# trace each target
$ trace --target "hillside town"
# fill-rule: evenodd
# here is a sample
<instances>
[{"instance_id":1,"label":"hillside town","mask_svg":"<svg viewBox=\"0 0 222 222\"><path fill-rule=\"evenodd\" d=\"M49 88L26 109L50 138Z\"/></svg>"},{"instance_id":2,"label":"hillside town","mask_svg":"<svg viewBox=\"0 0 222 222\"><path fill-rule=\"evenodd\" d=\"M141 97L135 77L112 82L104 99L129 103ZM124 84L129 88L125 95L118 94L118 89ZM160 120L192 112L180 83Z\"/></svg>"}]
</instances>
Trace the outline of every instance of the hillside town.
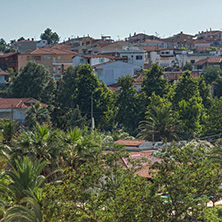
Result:
<instances>
[{"instance_id":1,"label":"hillside town","mask_svg":"<svg viewBox=\"0 0 222 222\"><path fill-rule=\"evenodd\" d=\"M22 37L9 43L0 37L0 173L0 221L10 222L53 222L80 221L123 222L146 221L155 222L176 221L187 222L191 221L216 222L222 221L222 96L222 31L209 29L198 32L192 35L182 31L166 38L161 38L158 34L132 33L123 39L114 40L110 35L102 35L99 39L89 36L73 36L62 41L57 33L48 27L38 39Z\"/></svg>"},{"instance_id":2,"label":"hillside town","mask_svg":"<svg viewBox=\"0 0 222 222\"><path fill-rule=\"evenodd\" d=\"M222 31L209 29L209 30L199 32L194 35L186 34L182 31L179 33L164 39L156 36L143 33L134 33L122 40L115 41L109 36L101 36L101 39L95 39L89 35L75 38L68 38L68 40L59 43L59 38L56 42L48 44L47 39L35 40L32 38L28 39L14 40L8 44L2 39L0 44L5 46L11 52L5 53L0 51L0 67L3 72L10 68L17 72L26 65L28 61L34 61L45 66L56 79L62 78L65 70L70 66L75 66L79 64L90 64L94 70L96 75L100 81L104 81L109 87L116 83L119 76L129 74L134 77L144 69L149 69L151 65L157 63L164 69L164 76L170 82L177 80L182 74L184 65L188 63L192 65L191 71L193 76L197 78L201 73L204 68L209 66L216 67L221 67L222 35ZM1 72L1 84L4 84L8 74Z\"/></svg>"}]
</instances>

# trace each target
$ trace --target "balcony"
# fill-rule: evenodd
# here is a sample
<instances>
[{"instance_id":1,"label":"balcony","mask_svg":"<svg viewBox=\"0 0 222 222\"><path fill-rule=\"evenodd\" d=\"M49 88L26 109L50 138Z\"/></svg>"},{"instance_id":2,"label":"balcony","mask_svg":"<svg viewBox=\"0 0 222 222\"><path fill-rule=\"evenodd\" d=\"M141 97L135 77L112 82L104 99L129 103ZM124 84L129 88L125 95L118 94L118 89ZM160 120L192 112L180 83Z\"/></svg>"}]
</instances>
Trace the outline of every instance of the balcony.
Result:
<instances>
[{"instance_id":1,"label":"balcony","mask_svg":"<svg viewBox=\"0 0 222 222\"><path fill-rule=\"evenodd\" d=\"M53 65L60 65L64 64L65 65L72 65L73 63L73 61L71 60L57 60L53 59Z\"/></svg>"}]
</instances>

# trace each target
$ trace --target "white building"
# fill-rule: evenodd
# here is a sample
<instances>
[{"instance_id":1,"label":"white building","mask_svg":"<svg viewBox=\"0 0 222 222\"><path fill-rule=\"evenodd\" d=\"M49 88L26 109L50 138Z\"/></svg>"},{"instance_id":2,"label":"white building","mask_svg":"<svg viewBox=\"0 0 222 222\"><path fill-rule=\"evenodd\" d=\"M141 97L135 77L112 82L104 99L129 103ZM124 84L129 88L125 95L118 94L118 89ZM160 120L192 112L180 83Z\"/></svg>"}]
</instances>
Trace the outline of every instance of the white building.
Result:
<instances>
[{"instance_id":1,"label":"white building","mask_svg":"<svg viewBox=\"0 0 222 222\"><path fill-rule=\"evenodd\" d=\"M140 69L140 67L133 64L125 63L127 62L115 61L111 61L104 64L102 64L96 65L92 67L95 71L95 74L98 78L100 82L103 81L107 84L105 85L110 85L116 83L118 78L121 76L129 74L132 78L134 76L134 72L139 69Z\"/></svg>"},{"instance_id":2,"label":"white building","mask_svg":"<svg viewBox=\"0 0 222 222\"><path fill-rule=\"evenodd\" d=\"M73 57L73 66L77 66L79 64L91 64L89 65L93 66L107 62L112 61L116 58L114 56L98 55L80 55L82 56L77 56Z\"/></svg>"},{"instance_id":3,"label":"white building","mask_svg":"<svg viewBox=\"0 0 222 222\"><path fill-rule=\"evenodd\" d=\"M130 49L122 50L107 51L103 51L102 54L106 54L112 55L116 57L122 57L126 59L128 63L135 65L139 67L141 68L139 69L144 69L144 62L145 52L144 50L132 49L128 48Z\"/></svg>"},{"instance_id":4,"label":"white building","mask_svg":"<svg viewBox=\"0 0 222 222\"><path fill-rule=\"evenodd\" d=\"M25 122L26 113L27 109L31 108L37 101L38 103L38 101L32 98L0 98L0 118L6 119L4 118L15 120L20 122L23 123ZM40 103L40 104L42 107L47 106L46 104Z\"/></svg>"}]
</instances>

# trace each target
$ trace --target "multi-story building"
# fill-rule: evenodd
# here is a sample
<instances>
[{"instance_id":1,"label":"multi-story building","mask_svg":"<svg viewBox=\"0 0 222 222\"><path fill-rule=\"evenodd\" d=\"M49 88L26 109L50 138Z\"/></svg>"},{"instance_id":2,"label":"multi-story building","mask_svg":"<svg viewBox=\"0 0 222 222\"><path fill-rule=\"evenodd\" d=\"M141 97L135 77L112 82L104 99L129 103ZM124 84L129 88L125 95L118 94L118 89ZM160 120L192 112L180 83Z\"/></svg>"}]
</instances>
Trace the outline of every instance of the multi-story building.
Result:
<instances>
[{"instance_id":1,"label":"multi-story building","mask_svg":"<svg viewBox=\"0 0 222 222\"><path fill-rule=\"evenodd\" d=\"M21 53L15 52L11 52L1 55L0 56L0 68L5 71L9 68L14 68L12 69L16 72L18 72L18 55Z\"/></svg>"},{"instance_id":2,"label":"multi-story building","mask_svg":"<svg viewBox=\"0 0 222 222\"><path fill-rule=\"evenodd\" d=\"M79 55L78 54L78 53L64 49L62 45L54 45L56 46L40 48L25 53L21 53L18 57L18 68L19 70L26 65L28 61L34 61L40 64L43 64L53 75L57 77L61 76L66 69L73 64L72 61L73 56Z\"/></svg>"}]
</instances>

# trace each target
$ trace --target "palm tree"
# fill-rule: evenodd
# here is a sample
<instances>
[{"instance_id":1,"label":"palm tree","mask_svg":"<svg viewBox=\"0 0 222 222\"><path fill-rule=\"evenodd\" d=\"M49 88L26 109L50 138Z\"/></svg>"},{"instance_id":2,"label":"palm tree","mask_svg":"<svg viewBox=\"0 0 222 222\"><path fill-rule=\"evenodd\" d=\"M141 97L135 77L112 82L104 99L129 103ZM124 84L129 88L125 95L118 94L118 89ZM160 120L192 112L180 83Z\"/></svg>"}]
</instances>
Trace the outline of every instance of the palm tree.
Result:
<instances>
[{"instance_id":1,"label":"palm tree","mask_svg":"<svg viewBox=\"0 0 222 222\"><path fill-rule=\"evenodd\" d=\"M8 146L11 142L13 138L16 134L18 129L18 123L16 121L9 119L5 120L2 120L1 122L1 126L0 126L2 133L3 139L3 143L8 144Z\"/></svg>"},{"instance_id":2,"label":"palm tree","mask_svg":"<svg viewBox=\"0 0 222 222\"><path fill-rule=\"evenodd\" d=\"M16 203L20 203L20 200L25 197L29 196L33 197L33 193L37 188L41 188L44 184L46 181L47 177L46 177L41 174L43 170L48 164L47 162L40 159L34 162L28 157L26 156L27 157L16 159L15 161L15 165L13 165L8 161L10 167L9 169L4 171L1 176L2 178L6 179L6 183L4 179L0 181L0 187L1 191L5 191L5 195L10 197L16 201Z\"/></svg>"},{"instance_id":3,"label":"palm tree","mask_svg":"<svg viewBox=\"0 0 222 222\"><path fill-rule=\"evenodd\" d=\"M43 107L40 106L42 105L38 102L36 102L34 106L32 104L32 107L26 111L27 116L26 116L25 120L27 124L31 127L35 127L37 123L41 124L45 123L49 123L50 119L49 112L45 106Z\"/></svg>"},{"instance_id":4,"label":"palm tree","mask_svg":"<svg viewBox=\"0 0 222 222\"><path fill-rule=\"evenodd\" d=\"M20 222L41 222L42 220L42 212L41 207L33 198L29 197L25 197L19 202L23 205L16 205L11 207L5 211L3 219L2 218L1 222L15 222L13 221Z\"/></svg>"},{"instance_id":5,"label":"palm tree","mask_svg":"<svg viewBox=\"0 0 222 222\"><path fill-rule=\"evenodd\" d=\"M59 130L53 130L47 126L43 125L44 126L40 126L41 125L37 124L33 131L24 131L21 135L15 142L14 146L12 147L12 151L11 155L15 156L26 155L30 156L33 160L41 158L46 161L50 161L51 163L52 164L56 163L60 154L62 154L63 150L61 149L62 143L61 139L63 135L61 131Z\"/></svg>"},{"instance_id":6,"label":"palm tree","mask_svg":"<svg viewBox=\"0 0 222 222\"><path fill-rule=\"evenodd\" d=\"M166 138L166 139L170 140L178 138L177 134L180 126L178 121L173 117L173 113L170 107L169 106L159 105L161 106L156 106L152 105L152 107L151 105L146 113L145 120L144 120L140 122L139 129L138 138L150 140L153 139L154 141L158 141Z\"/></svg>"}]
</instances>

